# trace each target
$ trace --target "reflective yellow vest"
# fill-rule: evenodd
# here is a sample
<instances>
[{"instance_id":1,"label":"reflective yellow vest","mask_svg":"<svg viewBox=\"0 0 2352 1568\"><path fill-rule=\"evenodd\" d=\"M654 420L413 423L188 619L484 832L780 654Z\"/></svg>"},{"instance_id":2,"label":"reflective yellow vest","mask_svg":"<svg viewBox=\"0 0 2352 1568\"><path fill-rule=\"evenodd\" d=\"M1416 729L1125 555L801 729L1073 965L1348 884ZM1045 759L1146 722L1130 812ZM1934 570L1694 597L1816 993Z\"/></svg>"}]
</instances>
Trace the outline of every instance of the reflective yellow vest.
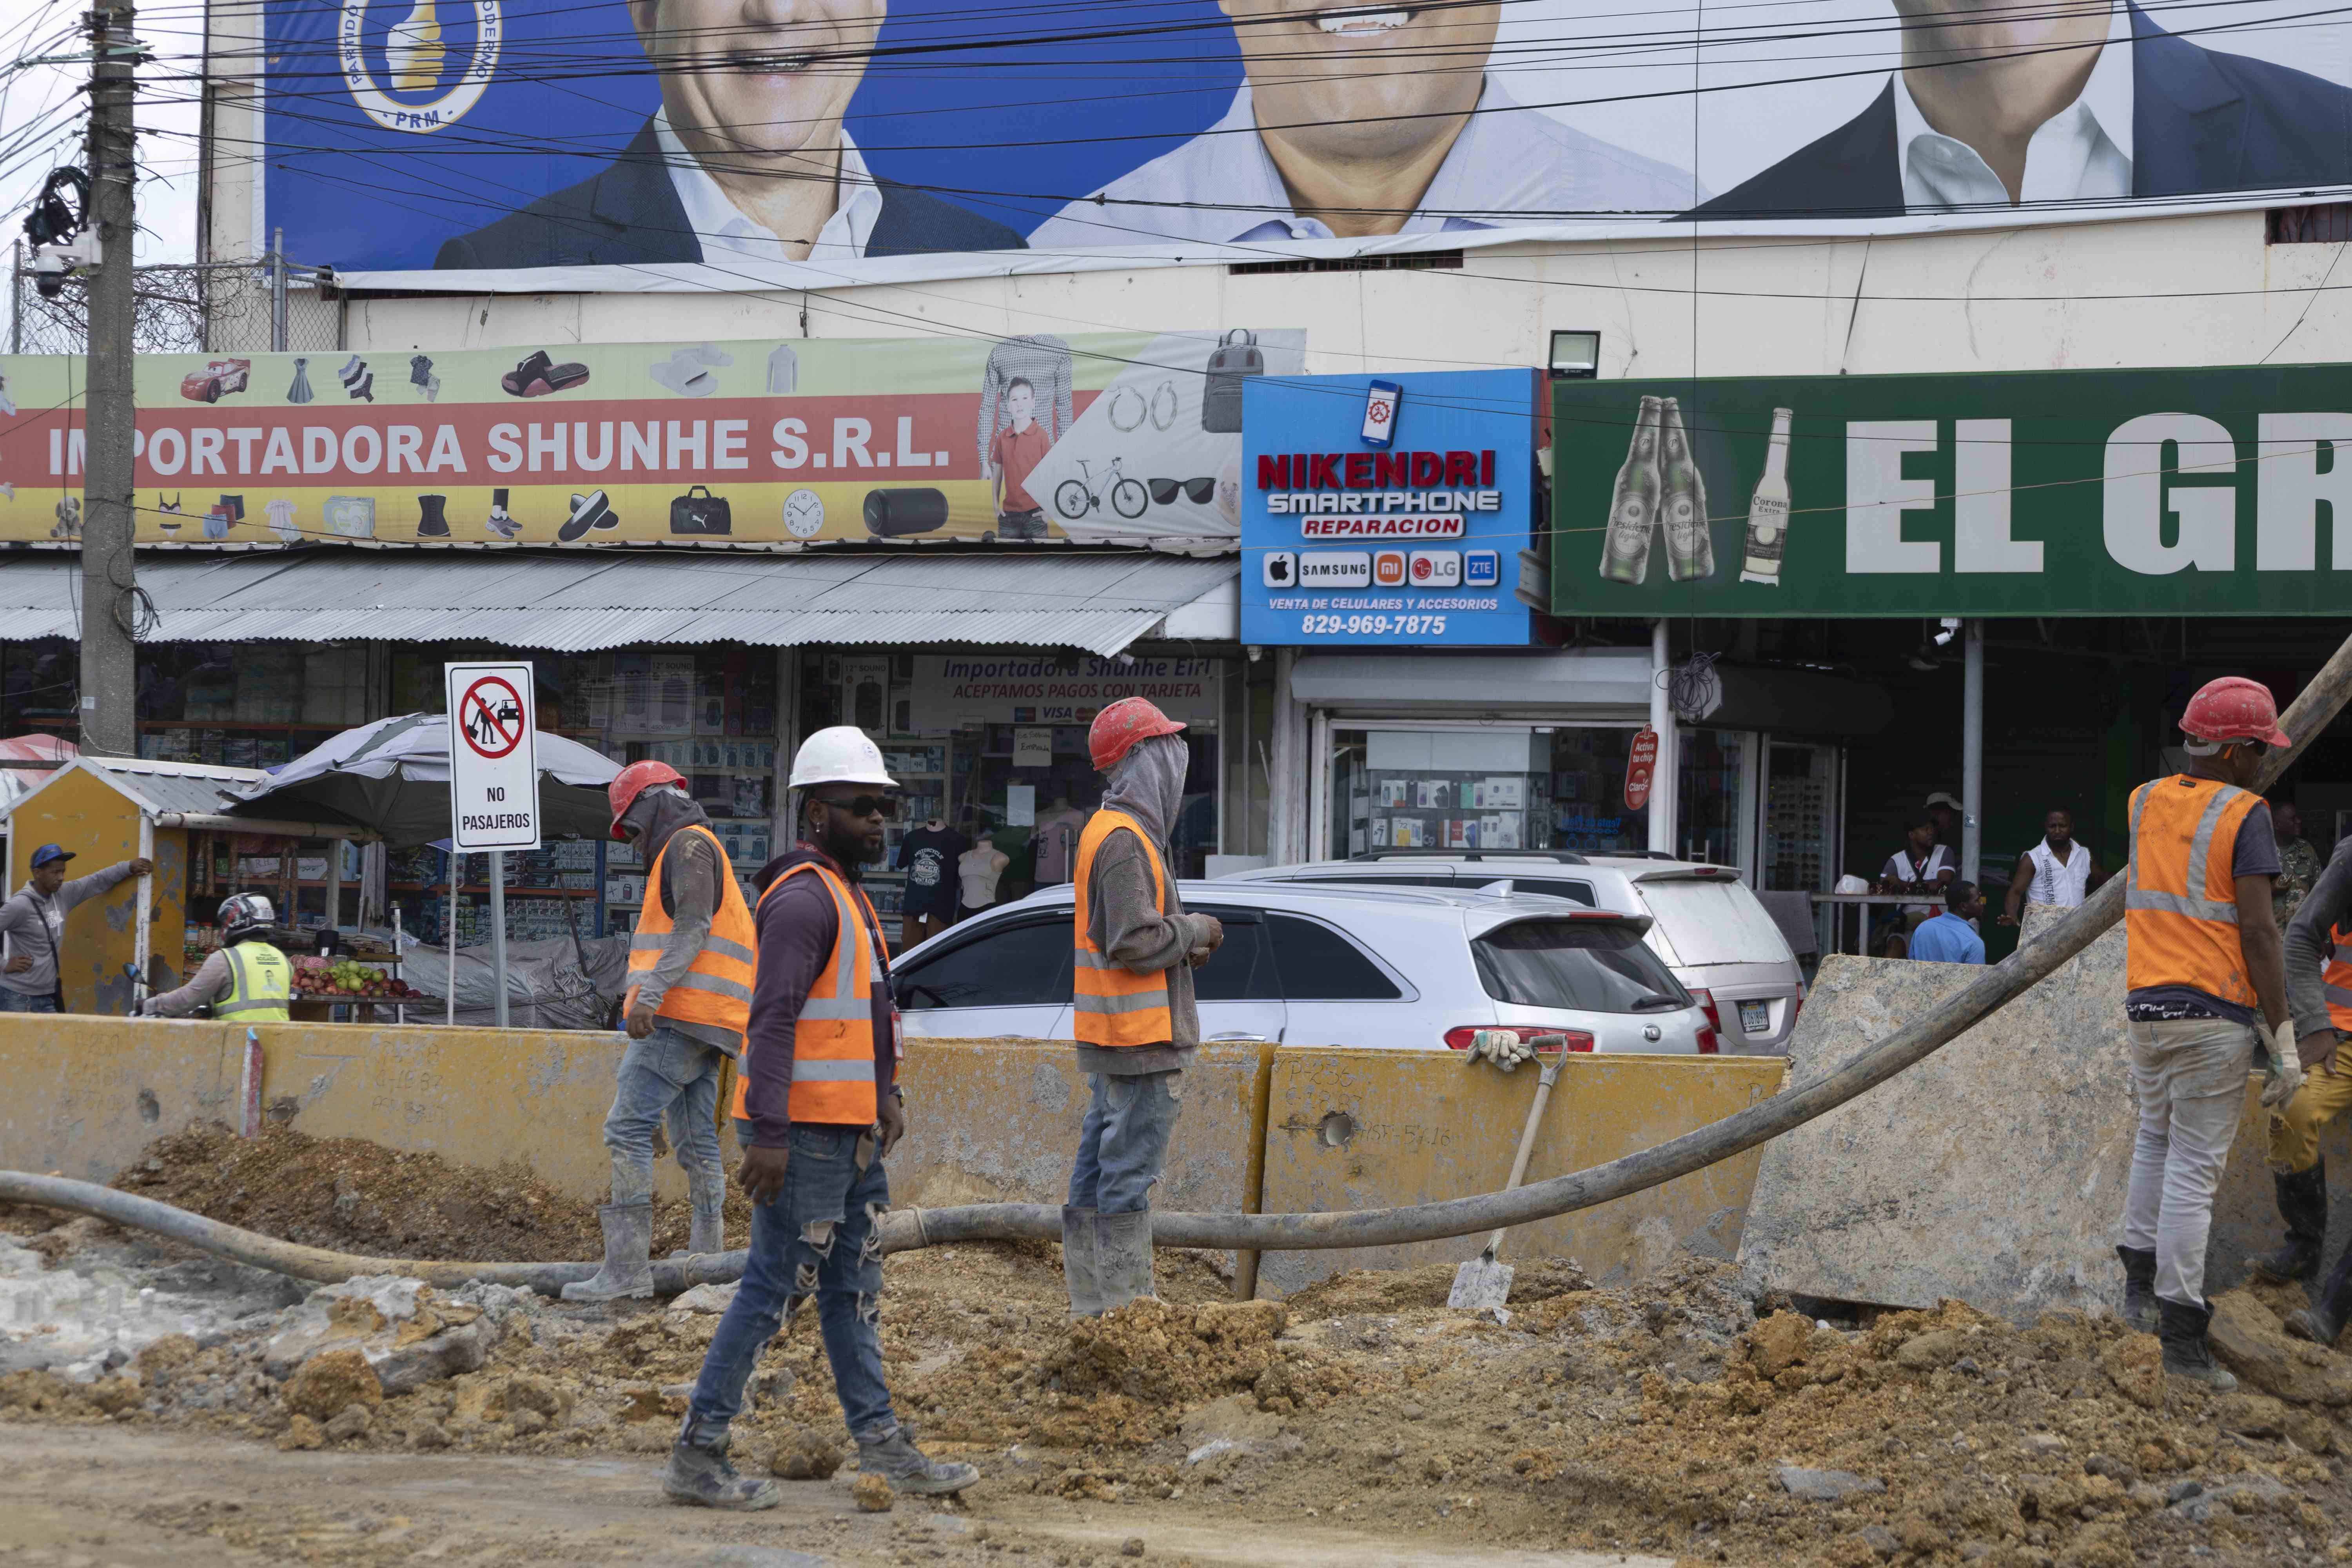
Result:
<instances>
[{"instance_id":1,"label":"reflective yellow vest","mask_svg":"<svg viewBox=\"0 0 2352 1568\"><path fill-rule=\"evenodd\" d=\"M213 1016L248 1024L268 1021L287 1021L289 1017L288 1003L291 993L291 963L272 945L257 940L240 942L224 950L231 969L230 993L213 1003Z\"/></svg>"}]
</instances>

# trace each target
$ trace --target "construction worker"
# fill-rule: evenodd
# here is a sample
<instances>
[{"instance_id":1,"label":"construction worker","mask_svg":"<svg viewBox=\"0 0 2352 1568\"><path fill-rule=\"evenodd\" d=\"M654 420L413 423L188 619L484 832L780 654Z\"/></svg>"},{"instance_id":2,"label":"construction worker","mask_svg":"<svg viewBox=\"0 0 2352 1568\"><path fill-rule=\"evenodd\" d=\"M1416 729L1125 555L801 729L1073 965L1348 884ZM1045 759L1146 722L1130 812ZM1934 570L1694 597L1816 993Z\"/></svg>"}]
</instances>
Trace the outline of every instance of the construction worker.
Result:
<instances>
[{"instance_id":1,"label":"construction worker","mask_svg":"<svg viewBox=\"0 0 2352 1568\"><path fill-rule=\"evenodd\" d=\"M1076 868L1074 1028L1079 1064L1092 1086L1063 1215L1064 1265L1072 1316L1094 1316L1154 1293L1150 1192L1160 1177L1180 1107L1181 1073L1200 1042L1192 970L1206 961L1223 938L1215 916L1184 913L1169 865L1168 839L1183 798L1190 753L1180 724L1141 698L1128 698L1102 709L1089 730L1090 758L1108 782L1100 807L1088 820L1078 844Z\"/></svg>"},{"instance_id":2,"label":"construction worker","mask_svg":"<svg viewBox=\"0 0 2352 1568\"><path fill-rule=\"evenodd\" d=\"M750 1247L739 1290L715 1331L663 1480L672 1500L732 1510L768 1509L779 1500L774 1481L740 1475L728 1460L730 1430L761 1350L813 1296L838 1398L866 1474L881 1474L896 1490L932 1496L960 1491L980 1479L973 1466L927 1458L892 1412L877 1323L882 1277L881 1219L890 1201L884 1161L906 1131L904 1100L894 1080L900 1045L880 923L860 884L863 868L882 859L894 784L874 742L854 726L819 730L797 752L788 783L798 795L799 843L761 868L757 917L760 961L733 1111L744 1152L738 1181L753 1206Z\"/></svg>"},{"instance_id":3,"label":"construction worker","mask_svg":"<svg viewBox=\"0 0 2352 1568\"><path fill-rule=\"evenodd\" d=\"M36 847L29 858L30 877L26 884L0 905L0 941L5 941L5 961L0 961L0 1012L63 1013L59 964L67 916L80 902L103 894L131 878L151 873L153 862L144 857L127 860L68 881L66 868L75 854L52 842Z\"/></svg>"},{"instance_id":4,"label":"construction worker","mask_svg":"<svg viewBox=\"0 0 2352 1568\"><path fill-rule=\"evenodd\" d=\"M2352 1065L2336 1058L2336 1047L2352 1034L2352 837L2336 846L2336 850L2288 924L2284 940L2287 982L2301 1059L2310 1068L2301 1088L2271 1121L2271 1157L2290 1240L2281 1253L2257 1262L2265 1272L2286 1278L2306 1278L2316 1272L2325 1239L2327 1214L2326 1173L2316 1144L2319 1128L2352 1106ZM2329 1275L2315 1308L2290 1313L2284 1324L2290 1333L2332 1346L2352 1312L2352 1249Z\"/></svg>"},{"instance_id":5,"label":"construction worker","mask_svg":"<svg viewBox=\"0 0 2352 1568\"><path fill-rule=\"evenodd\" d=\"M2302 1080L2271 893L2280 866L2267 806L2252 790L2268 749L2290 745L2267 688L2247 679L2227 678L2208 683L2190 700L2180 721L2191 770L2139 785L2129 800L2131 850L2126 899L2127 1053L2140 1117L2126 1202L2124 1317L2136 1327L2159 1333L2165 1369L2227 1392L2236 1380L2214 1363L2206 1338L2212 1310L2202 1290L2213 1197L2237 1129L2255 1045L2266 1041L2276 1070L2262 1099L2273 1109L2287 1102Z\"/></svg>"},{"instance_id":6,"label":"construction worker","mask_svg":"<svg viewBox=\"0 0 2352 1568\"><path fill-rule=\"evenodd\" d=\"M563 1300L588 1301L651 1297L652 1174L654 1132L667 1116L670 1142L688 1179L692 1212L688 1253L722 1252L725 1183L717 1131L718 1087L725 1062L740 1054L750 1006L757 947L751 919L722 845L675 769L649 760L625 767L608 787L614 839L635 843L648 867L643 907L631 941L624 1009L629 1044L617 1068L616 1093L603 1129L611 1163L611 1202L599 1210L606 1247L603 1267L595 1277L563 1286Z\"/></svg>"},{"instance_id":7,"label":"construction worker","mask_svg":"<svg viewBox=\"0 0 2352 1568\"><path fill-rule=\"evenodd\" d=\"M274 906L266 896L246 892L221 900L215 919L221 931L221 946L207 955L193 977L180 988L147 998L139 1010L143 1016L181 1017L210 1005L214 1019L247 1024L288 1021L293 966L272 940L276 935Z\"/></svg>"}]
</instances>

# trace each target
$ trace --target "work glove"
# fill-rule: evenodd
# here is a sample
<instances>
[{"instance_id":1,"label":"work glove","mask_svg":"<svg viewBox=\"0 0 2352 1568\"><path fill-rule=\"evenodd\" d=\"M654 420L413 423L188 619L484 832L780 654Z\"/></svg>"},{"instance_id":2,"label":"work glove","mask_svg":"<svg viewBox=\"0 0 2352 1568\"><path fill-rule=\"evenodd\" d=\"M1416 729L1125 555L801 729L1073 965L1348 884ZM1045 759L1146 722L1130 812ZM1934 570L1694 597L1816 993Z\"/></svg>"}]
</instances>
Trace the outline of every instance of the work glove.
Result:
<instances>
[{"instance_id":1,"label":"work glove","mask_svg":"<svg viewBox=\"0 0 2352 1568\"><path fill-rule=\"evenodd\" d=\"M2305 1075L2300 1062L2294 1023L2291 1019L2279 1026L2267 1044L2271 1066L2261 1098L2263 1106L2275 1110L2284 1107L2302 1086Z\"/></svg>"},{"instance_id":2,"label":"work glove","mask_svg":"<svg viewBox=\"0 0 2352 1568\"><path fill-rule=\"evenodd\" d=\"M1522 1062L1533 1059L1536 1054L1532 1046L1521 1038L1516 1031L1506 1029L1482 1029L1475 1031L1466 1058L1471 1061L1485 1059L1504 1072L1510 1072Z\"/></svg>"}]
</instances>

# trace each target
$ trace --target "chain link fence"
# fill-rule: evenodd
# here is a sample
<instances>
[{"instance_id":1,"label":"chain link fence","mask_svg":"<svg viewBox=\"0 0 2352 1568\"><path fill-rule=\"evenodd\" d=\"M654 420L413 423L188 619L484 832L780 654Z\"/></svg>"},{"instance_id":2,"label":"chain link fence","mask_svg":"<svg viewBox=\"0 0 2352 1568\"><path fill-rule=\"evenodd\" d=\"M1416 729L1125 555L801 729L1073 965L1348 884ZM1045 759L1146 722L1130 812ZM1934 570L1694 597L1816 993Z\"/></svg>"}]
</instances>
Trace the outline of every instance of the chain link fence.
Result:
<instances>
[{"instance_id":1,"label":"chain link fence","mask_svg":"<svg viewBox=\"0 0 2352 1568\"><path fill-rule=\"evenodd\" d=\"M134 348L140 353L271 352L278 305L268 264L235 263L156 265L135 269ZM88 287L81 279L67 278L56 298L41 297L33 269L24 262L20 247L13 268L8 351L24 354L83 353L88 346ZM289 269L283 298L285 351L329 352L342 348L342 302L319 288L308 274Z\"/></svg>"}]
</instances>

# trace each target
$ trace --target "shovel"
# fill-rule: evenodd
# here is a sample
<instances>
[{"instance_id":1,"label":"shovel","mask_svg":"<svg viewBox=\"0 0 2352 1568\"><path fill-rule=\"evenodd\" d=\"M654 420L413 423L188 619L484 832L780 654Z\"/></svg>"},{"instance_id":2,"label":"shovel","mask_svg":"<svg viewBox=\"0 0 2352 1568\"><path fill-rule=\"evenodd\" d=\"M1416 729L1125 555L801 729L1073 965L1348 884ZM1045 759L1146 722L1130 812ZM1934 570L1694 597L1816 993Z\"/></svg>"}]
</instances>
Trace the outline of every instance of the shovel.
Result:
<instances>
[{"instance_id":1,"label":"shovel","mask_svg":"<svg viewBox=\"0 0 2352 1568\"><path fill-rule=\"evenodd\" d=\"M1496 1260L1507 1226L1495 1229L1477 1258L1460 1264L1448 1298L1448 1308L1481 1310L1502 1308L1507 1300L1516 1269ZM1539 1079L1504 1192L1517 1188L1526 1174L1540 1120L1565 1060L1567 1041L1564 1034L1538 1037L1530 1042L1539 1063Z\"/></svg>"}]
</instances>

